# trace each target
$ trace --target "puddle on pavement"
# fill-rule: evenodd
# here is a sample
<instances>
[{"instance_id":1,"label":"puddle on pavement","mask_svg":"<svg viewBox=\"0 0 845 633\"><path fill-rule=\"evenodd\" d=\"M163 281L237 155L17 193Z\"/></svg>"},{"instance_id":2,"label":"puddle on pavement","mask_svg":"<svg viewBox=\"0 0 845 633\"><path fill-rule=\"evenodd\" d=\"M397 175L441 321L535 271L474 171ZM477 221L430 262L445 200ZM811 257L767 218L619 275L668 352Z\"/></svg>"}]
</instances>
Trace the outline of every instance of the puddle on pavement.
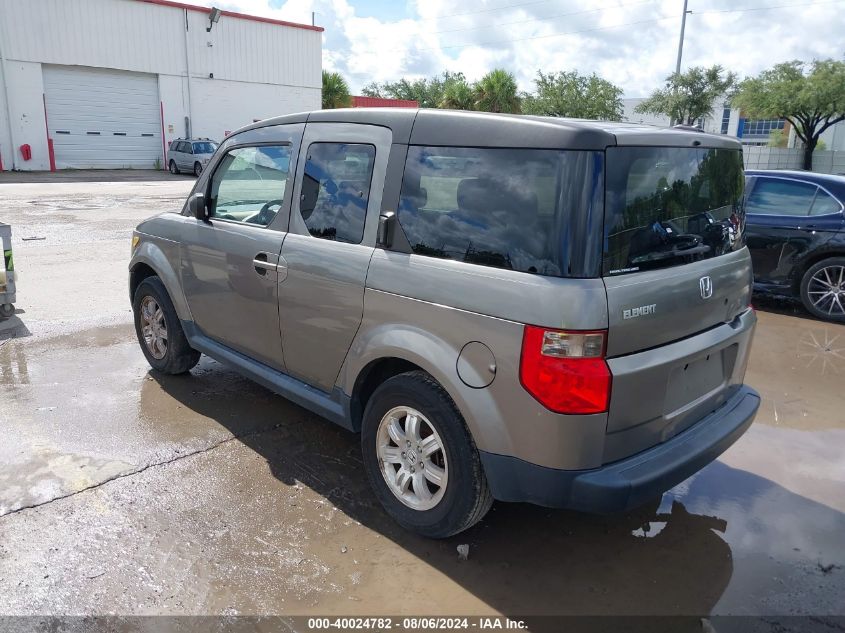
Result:
<instances>
[{"instance_id":1,"label":"puddle on pavement","mask_svg":"<svg viewBox=\"0 0 845 633\"><path fill-rule=\"evenodd\" d=\"M759 423L720 459L649 506L623 516L597 517L518 504L496 504L486 519L472 530L444 541L425 540L404 532L386 517L373 498L361 466L358 437L308 413L205 358L191 376L170 377L150 375L128 327L99 330L39 342L16 340L0 351L0 367L8 367L3 382L16 420L1 420L10 441L0 444L0 481L15 482L15 468L27 475L15 497L76 488L142 462L170 462L31 512L0 518L0 593L14 612L229 613L570 613L641 614L774 613L836 613L845 590L843 425L838 377L818 361L808 368L799 354L802 337L814 333L828 355L841 328L762 311L749 367L749 383L765 392ZM469 545L468 561L458 560L457 545Z\"/></svg>"}]
</instances>

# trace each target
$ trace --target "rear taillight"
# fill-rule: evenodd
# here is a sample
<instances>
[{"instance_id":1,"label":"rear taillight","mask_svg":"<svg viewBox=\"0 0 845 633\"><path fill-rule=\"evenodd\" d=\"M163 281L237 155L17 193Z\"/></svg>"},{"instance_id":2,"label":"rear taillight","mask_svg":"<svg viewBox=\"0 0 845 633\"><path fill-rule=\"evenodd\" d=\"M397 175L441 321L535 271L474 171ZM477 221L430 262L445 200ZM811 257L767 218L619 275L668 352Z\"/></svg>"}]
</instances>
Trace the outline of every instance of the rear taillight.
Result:
<instances>
[{"instance_id":1,"label":"rear taillight","mask_svg":"<svg viewBox=\"0 0 845 633\"><path fill-rule=\"evenodd\" d=\"M612 377L604 357L607 331L569 331L553 330L532 326L525 326L520 365L520 380L524 388L545 407L557 413L570 414L593 414L607 411L610 396Z\"/></svg>"}]
</instances>

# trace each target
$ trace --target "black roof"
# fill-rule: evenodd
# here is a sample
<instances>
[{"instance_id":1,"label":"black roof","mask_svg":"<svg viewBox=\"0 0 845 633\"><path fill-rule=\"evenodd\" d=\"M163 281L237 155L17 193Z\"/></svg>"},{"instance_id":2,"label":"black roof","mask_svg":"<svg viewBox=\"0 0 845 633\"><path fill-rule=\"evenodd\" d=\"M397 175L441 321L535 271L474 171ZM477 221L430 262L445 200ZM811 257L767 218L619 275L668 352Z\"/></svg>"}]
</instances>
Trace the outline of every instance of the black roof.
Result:
<instances>
[{"instance_id":1,"label":"black roof","mask_svg":"<svg viewBox=\"0 0 845 633\"><path fill-rule=\"evenodd\" d=\"M747 176L763 176L780 177L804 181L820 185L836 196L845 203L845 176L798 170L745 170Z\"/></svg>"},{"instance_id":2,"label":"black roof","mask_svg":"<svg viewBox=\"0 0 845 633\"><path fill-rule=\"evenodd\" d=\"M393 143L442 146L499 147L599 150L616 145L648 145L690 147L696 146L741 149L741 143L733 137L711 134L689 129L665 128L641 124L548 117L430 109L380 108L345 108L293 114L267 119L243 128L237 132L274 125L311 122L336 122L363 123L388 127L393 131Z\"/></svg>"}]
</instances>

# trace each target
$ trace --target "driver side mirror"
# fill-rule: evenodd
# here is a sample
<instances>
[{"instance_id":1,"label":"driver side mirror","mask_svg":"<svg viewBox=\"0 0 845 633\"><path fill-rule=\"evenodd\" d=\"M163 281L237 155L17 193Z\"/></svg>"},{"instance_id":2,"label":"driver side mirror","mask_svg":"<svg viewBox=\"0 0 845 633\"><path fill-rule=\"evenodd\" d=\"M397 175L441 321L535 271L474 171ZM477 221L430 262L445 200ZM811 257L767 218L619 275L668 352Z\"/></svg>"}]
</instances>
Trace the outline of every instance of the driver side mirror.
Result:
<instances>
[{"instance_id":1,"label":"driver side mirror","mask_svg":"<svg viewBox=\"0 0 845 633\"><path fill-rule=\"evenodd\" d=\"M189 209L191 213L196 219L204 222L208 222L208 214L205 201L205 197L203 193L196 193L189 199Z\"/></svg>"}]
</instances>

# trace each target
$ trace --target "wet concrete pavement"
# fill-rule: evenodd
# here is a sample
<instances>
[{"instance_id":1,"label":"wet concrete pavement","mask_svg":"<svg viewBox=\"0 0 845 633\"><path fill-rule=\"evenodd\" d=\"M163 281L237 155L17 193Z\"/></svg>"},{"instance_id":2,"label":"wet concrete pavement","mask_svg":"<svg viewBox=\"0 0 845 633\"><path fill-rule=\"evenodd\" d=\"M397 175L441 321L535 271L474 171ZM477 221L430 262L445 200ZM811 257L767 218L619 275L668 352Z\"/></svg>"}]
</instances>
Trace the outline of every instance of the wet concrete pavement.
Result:
<instances>
[{"instance_id":1,"label":"wet concrete pavement","mask_svg":"<svg viewBox=\"0 0 845 633\"><path fill-rule=\"evenodd\" d=\"M722 458L665 495L660 503L621 517L596 517L523 505L497 504L481 525L440 543L406 534L386 517L371 497L361 465L357 438L205 358L189 376L169 377L151 374L134 340L125 281L131 229L145 215L180 205L192 181L167 178L158 182L0 184L0 219L13 225L20 313L0 327L0 614L662 614L817 615L845 614L845 421L842 386L845 375L845 328L796 315L761 311L747 379L765 398L755 425ZM469 561L458 561L456 544L470 544Z\"/></svg>"}]
</instances>

